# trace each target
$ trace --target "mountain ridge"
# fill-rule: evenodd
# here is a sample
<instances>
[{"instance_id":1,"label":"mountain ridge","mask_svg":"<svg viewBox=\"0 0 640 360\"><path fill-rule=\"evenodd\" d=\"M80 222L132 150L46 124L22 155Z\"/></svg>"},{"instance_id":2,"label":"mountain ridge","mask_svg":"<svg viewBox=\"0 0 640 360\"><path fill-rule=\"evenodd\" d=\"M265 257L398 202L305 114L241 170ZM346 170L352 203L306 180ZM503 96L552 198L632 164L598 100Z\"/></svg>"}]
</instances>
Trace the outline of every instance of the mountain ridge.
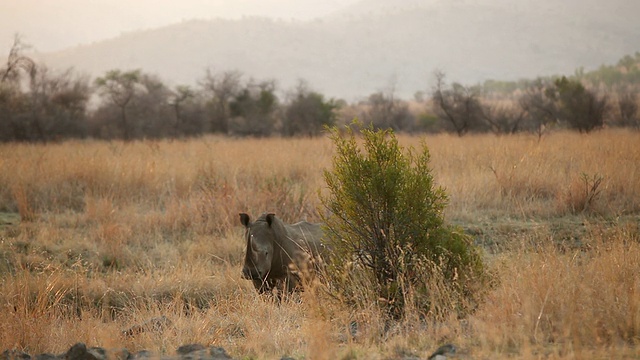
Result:
<instances>
[{"instance_id":1,"label":"mountain ridge","mask_svg":"<svg viewBox=\"0 0 640 360\"><path fill-rule=\"evenodd\" d=\"M290 88L300 79L306 79L313 88L330 96L354 99L393 86L401 97L410 97L414 92L430 89L433 71L440 68L451 80L467 83L474 83L486 80L513 80L560 74L569 74L579 67L594 68L640 50L640 27L637 31L631 19L613 15L570 17L567 9L572 10L570 2L556 9L548 1L531 10L521 2L512 6L492 6L479 2L471 4L460 0L451 2L407 0L393 11L363 11L362 6L373 8L384 3L377 0L364 0L351 6L351 10L311 21L287 21L253 17L238 19L190 20L159 28L127 33L115 38L56 52L36 55L45 63L56 68L72 67L96 77L113 68L127 69L140 68L144 71L157 74L171 84L196 84L208 68L217 71L238 70L250 77L277 80L282 89ZM634 10L633 6L620 1L608 5L614 9ZM589 9L576 7L575 12L589 13ZM592 0L583 4L598 3Z\"/></svg>"}]
</instances>

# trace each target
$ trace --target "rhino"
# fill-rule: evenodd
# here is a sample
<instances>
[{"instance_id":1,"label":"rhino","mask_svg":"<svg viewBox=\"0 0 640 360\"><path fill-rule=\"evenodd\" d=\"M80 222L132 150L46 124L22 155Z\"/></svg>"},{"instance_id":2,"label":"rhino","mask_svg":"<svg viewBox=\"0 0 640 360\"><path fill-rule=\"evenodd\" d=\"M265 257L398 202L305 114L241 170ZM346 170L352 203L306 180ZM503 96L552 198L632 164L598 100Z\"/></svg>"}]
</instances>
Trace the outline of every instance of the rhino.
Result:
<instances>
[{"instance_id":1,"label":"rhino","mask_svg":"<svg viewBox=\"0 0 640 360\"><path fill-rule=\"evenodd\" d=\"M293 224L286 224L272 213L264 213L253 222L246 213L240 213L240 221L245 228L246 252L242 275L244 279L252 280L254 286L259 293L268 293L274 291L282 291L291 292L302 289L302 280L304 276L313 274L322 265L322 257L329 248L322 242L323 232L321 225L303 221Z\"/></svg>"}]
</instances>

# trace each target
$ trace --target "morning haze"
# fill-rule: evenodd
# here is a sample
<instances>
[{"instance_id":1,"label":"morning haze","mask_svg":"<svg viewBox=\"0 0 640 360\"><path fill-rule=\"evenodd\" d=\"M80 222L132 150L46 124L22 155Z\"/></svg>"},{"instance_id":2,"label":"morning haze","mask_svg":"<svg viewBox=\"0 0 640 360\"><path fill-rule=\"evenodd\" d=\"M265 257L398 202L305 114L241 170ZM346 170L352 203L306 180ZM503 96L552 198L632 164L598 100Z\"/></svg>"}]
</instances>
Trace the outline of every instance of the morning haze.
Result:
<instances>
[{"instance_id":1,"label":"morning haze","mask_svg":"<svg viewBox=\"0 0 640 360\"><path fill-rule=\"evenodd\" d=\"M277 80L281 89L290 87L303 77L316 89L328 95L353 100L393 84L398 94L406 98L418 91L430 89L434 69L443 70L451 80L473 83L489 79L506 80L560 74L571 74L578 68L594 69L601 65L614 63L623 56L639 50L640 31L632 15L640 13L640 3L623 0L605 1L600 0L532 1L480 0L476 1L408 0L393 2L379 0L305 1L237 1L231 2L195 0L178 2L141 0L134 2L94 1L67 0L51 2L9 0L2 3L0 35L6 52L10 47L13 33L18 32L39 52L36 57L51 67L64 69L71 67L98 77L110 69L139 69L157 74L170 84L195 84L209 67L215 71L238 70L250 77Z\"/></svg>"}]
</instances>

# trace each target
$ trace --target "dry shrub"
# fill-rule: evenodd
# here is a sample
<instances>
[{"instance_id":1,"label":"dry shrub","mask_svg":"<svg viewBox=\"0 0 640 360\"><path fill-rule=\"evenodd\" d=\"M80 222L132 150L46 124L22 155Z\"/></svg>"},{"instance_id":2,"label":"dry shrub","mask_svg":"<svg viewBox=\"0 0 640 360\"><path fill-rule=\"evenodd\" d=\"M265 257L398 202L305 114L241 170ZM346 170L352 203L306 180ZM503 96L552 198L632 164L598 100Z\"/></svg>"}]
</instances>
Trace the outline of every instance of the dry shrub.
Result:
<instances>
[{"instance_id":1,"label":"dry shrub","mask_svg":"<svg viewBox=\"0 0 640 360\"><path fill-rule=\"evenodd\" d=\"M25 186L17 184L13 186L12 190L12 194L15 202L17 206L18 212L20 216L21 221L27 222L32 221L36 219L36 214L33 203L31 201L31 195Z\"/></svg>"},{"instance_id":2,"label":"dry shrub","mask_svg":"<svg viewBox=\"0 0 640 360\"><path fill-rule=\"evenodd\" d=\"M98 197L87 194L85 198L84 216L83 220L88 223L96 223L100 224L112 222L114 219L118 210L114 204L113 198L105 197Z\"/></svg>"},{"instance_id":3,"label":"dry shrub","mask_svg":"<svg viewBox=\"0 0 640 360\"><path fill-rule=\"evenodd\" d=\"M603 188L602 184L605 179L603 176L597 174L591 175L583 173L578 177L574 177L564 191L557 196L559 213L568 212L574 214L579 213L583 213L588 211L597 212L597 202L602 192Z\"/></svg>"}]
</instances>

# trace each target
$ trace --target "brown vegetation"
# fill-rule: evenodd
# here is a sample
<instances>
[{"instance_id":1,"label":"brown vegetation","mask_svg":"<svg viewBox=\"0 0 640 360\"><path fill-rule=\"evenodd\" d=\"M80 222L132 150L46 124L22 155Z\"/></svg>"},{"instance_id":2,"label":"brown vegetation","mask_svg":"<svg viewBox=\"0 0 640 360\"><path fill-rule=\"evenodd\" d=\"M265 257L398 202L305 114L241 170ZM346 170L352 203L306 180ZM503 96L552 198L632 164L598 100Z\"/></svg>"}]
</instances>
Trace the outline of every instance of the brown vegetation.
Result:
<instances>
[{"instance_id":1,"label":"brown vegetation","mask_svg":"<svg viewBox=\"0 0 640 360\"><path fill-rule=\"evenodd\" d=\"M636 353L640 337L640 163L640 133L624 130L607 130L586 135L568 132L512 136L474 135L461 138L445 134L426 137L435 181L451 196L446 219L464 227L483 248L495 283L480 307L469 318L425 323L419 313L389 328L373 305L369 311L356 313L323 293L320 285L301 294L299 299L277 304L258 295L250 282L240 278L243 249L238 213L272 211L286 221L319 221L319 194L324 188L321 172L331 164L333 149L329 139L234 139L211 137L182 141L170 140L122 142L72 141L55 144L0 144L0 349L21 349L30 353L62 352L78 341L107 348L148 349L162 354L188 343L222 346L234 357L279 358L283 355L312 358L401 358L409 353L424 358L444 342L455 343L460 357L515 356L522 358L624 358ZM172 322L166 329L126 337L121 331L163 315ZM403 145L419 145L420 137L398 137ZM359 325L355 338L350 335L353 320ZM425 278L436 288L447 284Z\"/></svg>"}]
</instances>

